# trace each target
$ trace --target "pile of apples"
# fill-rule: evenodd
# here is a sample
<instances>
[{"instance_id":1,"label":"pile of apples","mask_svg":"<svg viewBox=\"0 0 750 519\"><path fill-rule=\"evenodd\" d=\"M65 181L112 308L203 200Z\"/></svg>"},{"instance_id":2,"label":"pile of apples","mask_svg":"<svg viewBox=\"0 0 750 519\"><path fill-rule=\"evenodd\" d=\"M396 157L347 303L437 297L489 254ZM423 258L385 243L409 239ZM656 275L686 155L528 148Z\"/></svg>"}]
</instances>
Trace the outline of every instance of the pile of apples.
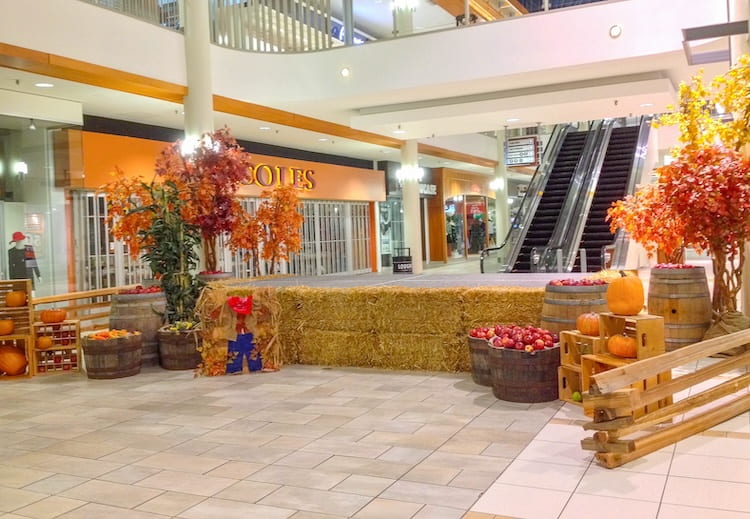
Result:
<instances>
[{"instance_id":1,"label":"pile of apples","mask_svg":"<svg viewBox=\"0 0 750 519\"><path fill-rule=\"evenodd\" d=\"M493 347L531 351L552 348L558 341L557 335L548 330L530 325L525 326L511 325L496 325L493 327L481 327L473 329L469 332L469 336L488 340Z\"/></svg>"},{"instance_id":2,"label":"pile of apples","mask_svg":"<svg viewBox=\"0 0 750 519\"><path fill-rule=\"evenodd\" d=\"M686 269L695 268L694 265L682 264L665 263L661 263L656 265L652 268L661 269Z\"/></svg>"},{"instance_id":3,"label":"pile of apples","mask_svg":"<svg viewBox=\"0 0 750 519\"><path fill-rule=\"evenodd\" d=\"M161 292L161 287L157 285L146 288L138 284L135 288L120 291L119 294L130 295L137 294L141 294Z\"/></svg>"},{"instance_id":4,"label":"pile of apples","mask_svg":"<svg viewBox=\"0 0 750 519\"><path fill-rule=\"evenodd\" d=\"M603 279L560 279L558 280L553 280L548 283L549 285L558 286L590 286L603 285L609 283Z\"/></svg>"}]
</instances>

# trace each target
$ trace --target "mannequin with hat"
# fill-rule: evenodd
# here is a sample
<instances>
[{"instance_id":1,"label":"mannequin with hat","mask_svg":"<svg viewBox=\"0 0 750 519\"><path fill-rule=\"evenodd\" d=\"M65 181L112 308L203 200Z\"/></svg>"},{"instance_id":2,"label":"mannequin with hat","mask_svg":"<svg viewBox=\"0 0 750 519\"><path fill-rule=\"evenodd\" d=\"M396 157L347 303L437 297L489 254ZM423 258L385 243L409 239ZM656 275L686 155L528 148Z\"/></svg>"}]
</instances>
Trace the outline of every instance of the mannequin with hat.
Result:
<instances>
[{"instance_id":1,"label":"mannequin with hat","mask_svg":"<svg viewBox=\"0 0 750 519\"><path fill-rule=\"evenodd\" d=\"M40 272L33 247L24 243L27 238L22 232L17 231L13 233L10 244L15 246L8 250L9 269L10 279L30 279L34 289L36 279L41 280Z\"/></svg>"}]
</instances>

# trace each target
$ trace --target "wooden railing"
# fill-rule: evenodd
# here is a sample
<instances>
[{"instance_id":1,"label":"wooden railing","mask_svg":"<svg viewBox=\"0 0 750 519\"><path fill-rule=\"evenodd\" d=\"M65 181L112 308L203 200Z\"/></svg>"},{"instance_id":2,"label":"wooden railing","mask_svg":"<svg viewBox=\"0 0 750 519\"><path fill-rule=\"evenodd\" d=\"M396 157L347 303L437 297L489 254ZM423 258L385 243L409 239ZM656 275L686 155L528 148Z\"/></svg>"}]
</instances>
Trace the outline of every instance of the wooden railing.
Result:
<instances>
[{"instance_id":1,"label":"wooden railing","mask_svg":"<svg viewBox=\"0 0 750 519\"><path fill-rule=\"evenodd\" d=\"M81 331L88 331L108 328L111 300L111 296L126 287L111 288L69 293L52 296L41 297L31 299L35 314L35 320L39 320L39 314L43 309L54 307L66 310L68 319L80 320Z\"/></svg>"},{"instance_id":2,"label":"wooden railing","mask_svg":"<svg viewBox=\"0 0 750 519\"><path fill-rule=\"evenodd\" d=\"M715 361L692 372L652 386L645 390L633 389L631 385L656 376L661 373L750 343L750 330L744 330L727 335L707 340L666 353L593 375L590 390L583 395L583 408L593 414L593 421L584 425L584 429L596 431L592 437L582 440L582 448L596 451L596 461L609 468L613 468L703 431L750 409L750 395L742 390L750 385L750 374L743 369L750 364L750 351ZM690 396L638 417L634 411L691 388ZM705 382L721 376L721 383L704 390Z\"/></svg>"}]
</instances>

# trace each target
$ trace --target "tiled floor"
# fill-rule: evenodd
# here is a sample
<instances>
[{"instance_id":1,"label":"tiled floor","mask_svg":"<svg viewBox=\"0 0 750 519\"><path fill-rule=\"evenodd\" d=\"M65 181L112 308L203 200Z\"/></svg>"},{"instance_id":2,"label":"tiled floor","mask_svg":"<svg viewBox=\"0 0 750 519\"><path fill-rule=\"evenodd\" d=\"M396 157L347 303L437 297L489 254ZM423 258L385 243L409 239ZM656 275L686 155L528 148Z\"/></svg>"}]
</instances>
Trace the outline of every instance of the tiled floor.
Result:
<instances>
[{"instance_id":1,"label":"tiled floor","mask_svg":"<svg viewBox=\"0 0 750 519\"><path fill-rule=\"evenodd\" d=\"M696 436L612 471L597 466L578 443L585 436L580 409L559 403L515 404L496 400L489 389L475 385L467 374L440 374L287 366L281 372L194 379L191 373L147 368L139 376L99 382L67 374L0 383L0 517L89 519L224 518L364 519L557 518L750 518L750 417L746 414L718 426L710 435Z\"/></svg>"}]
</instances>

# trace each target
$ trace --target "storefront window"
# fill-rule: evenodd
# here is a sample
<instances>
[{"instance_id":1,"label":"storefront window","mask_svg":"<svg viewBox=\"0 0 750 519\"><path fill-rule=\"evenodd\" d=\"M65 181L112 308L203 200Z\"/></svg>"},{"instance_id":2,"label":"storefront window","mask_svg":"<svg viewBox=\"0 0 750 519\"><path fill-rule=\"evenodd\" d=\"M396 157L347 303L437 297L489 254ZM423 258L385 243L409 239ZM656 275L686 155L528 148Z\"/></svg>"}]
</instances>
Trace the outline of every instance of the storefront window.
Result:
<instances>
[{"instance_id":1,"label":"storefront window","mask_svg":"<svg viewBox=\"0 0 750 519\"><path fill-rule=\"evenodd\" d=\"M51 133L59 124L46 121L4 116L0 116L0 235L5 241L7 251L0 256L0 279L32 279L35 297L46 296L69 291L67 258L70 235L66 220L64 189L56 187L52 156Z\"/></svg>"},{"instance_id":2,"label":"storefront window","mask_svg":"<svg viewBox=\"0 0 750 519\"><path fill-rule=\"evenodd\" d=\"M389 197L385 202L380 203L379 224L380 240L381 262L382 267L390 267L392 264L392 257L399 254L397 250L404 247L404 237L403 208L401 198Z\"/></svg>"}]
</instances>

